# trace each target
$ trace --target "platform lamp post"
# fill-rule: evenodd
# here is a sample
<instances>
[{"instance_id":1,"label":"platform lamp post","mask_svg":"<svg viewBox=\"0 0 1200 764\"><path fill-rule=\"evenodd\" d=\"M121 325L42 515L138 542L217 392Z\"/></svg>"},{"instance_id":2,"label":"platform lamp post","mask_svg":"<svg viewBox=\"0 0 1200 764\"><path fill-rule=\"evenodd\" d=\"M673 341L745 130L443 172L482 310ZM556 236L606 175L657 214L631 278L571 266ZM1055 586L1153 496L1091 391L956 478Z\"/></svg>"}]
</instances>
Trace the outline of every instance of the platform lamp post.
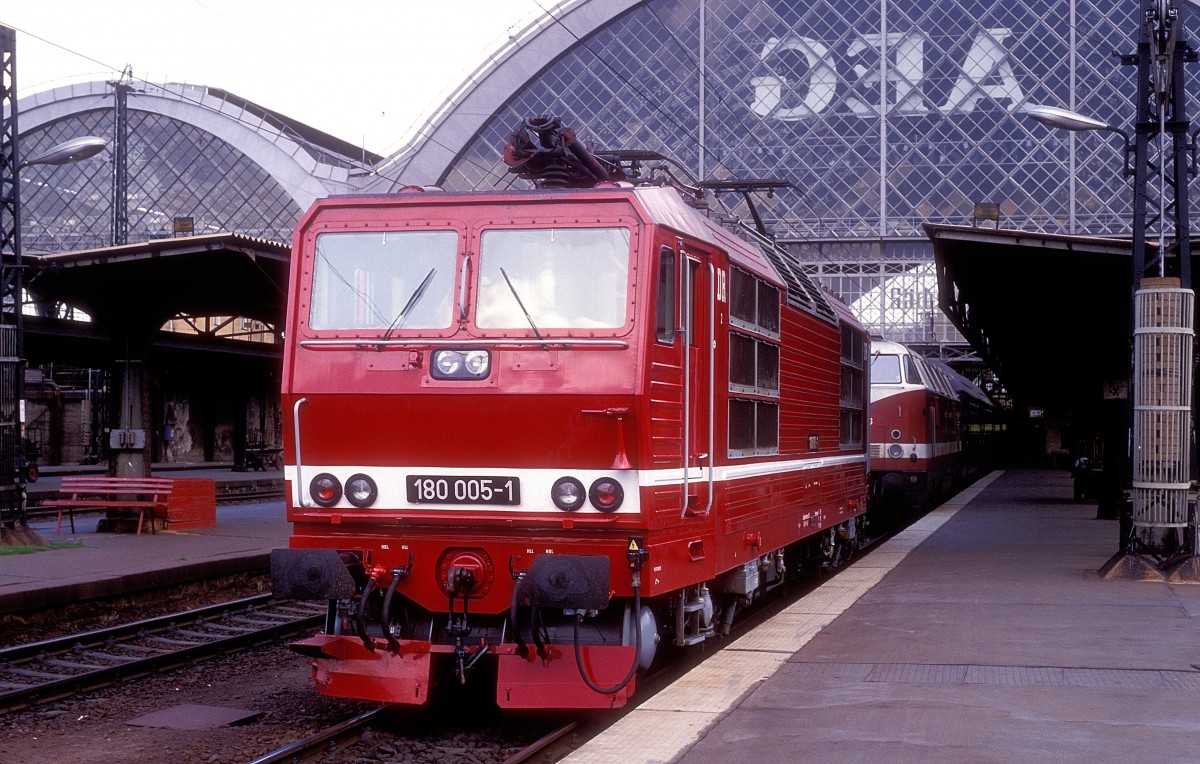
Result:
<instances>
[{"instance_id":1,"label":"platform lamp post","mask_svg":"<svg viewBox=\"0 0 1200 764\"><path fill-rule=\"evenodd\" d=\"M1138 579L1155 576L1196 580L1200 576L1195 501L1191 498L1193 409L1194 293L1192 289L1188 187L1189 176L1195 172L1196 140L1188 135L1191 121L1187 118L1184 64L1197 61L1197 55L1183 38L1183 17L1174 0L1140 0L1138 49L1135 54L1121 56L1122 65L1137 66L1136 122L1133 134L1079 113L1051 106L1028 106L1024 114L1043 124L1072 131L1109 131L1123 136L1125 177L1134 177L1132 207L1131 346L1129 467L1123 471L1122 484L1132 487L1132 506L1127 512L1123 505L1119 552L1100 569L1104 577ZM1157 209L1148 216L1150 188L1157 194ZM1151 258L1146 234L1156 234L1158 245Z\"/></svg>"},{"instance_id":2,"label":"platform lamp post","mask_svg":"<svg viewBox=\"0 0 1200 764\"><path fill-rule=\"evenodd\" d=\"M72 139L24 160L20 157L16 79L16 59L15 30L0 25L0 110L3 114L0 129L0 545L41 543L41 538L26 525L26 478L23 430L24 403L23 283L24 267L21 244L20 169L32 165L61 165L83 160L99 153L108 144L104 138L88 137Z\"/></svg>"}]
</instances>

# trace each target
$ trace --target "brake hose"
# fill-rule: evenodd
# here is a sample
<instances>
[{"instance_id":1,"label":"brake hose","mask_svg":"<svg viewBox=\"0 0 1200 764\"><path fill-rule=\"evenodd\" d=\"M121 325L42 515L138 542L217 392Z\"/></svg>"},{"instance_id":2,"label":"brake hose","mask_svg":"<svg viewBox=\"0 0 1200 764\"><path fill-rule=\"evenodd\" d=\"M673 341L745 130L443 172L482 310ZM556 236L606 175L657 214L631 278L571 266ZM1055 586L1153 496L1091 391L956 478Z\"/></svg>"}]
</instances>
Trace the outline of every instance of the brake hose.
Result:
<instances>
[{"instance_id":1,"label":"brake hose","mask_svg":"<svg viewBox=\"0 0 1200 764\"><path fill-rule=\"evenodd\" d=\"M633 678L638 667L642 646L640 622L640 571L635 571L633 583L634 598L633 619L633 626L635 633L635 652L632 663L626 676L616 685L606 688L598 686L589 675L583 663L579 631L579 626L584 616L577 612L574 627L574 652L578 670L586 685L592 690L600 694L613 694L625 688Z\"/></svg>"},{"instance_id":2,"label":"brake hose","mask_svg":"<svg viewBox=\"0 0 1200 764\"><path fill-rule=\"evenodd\" d=\"M376 586L377 582L377 576L371 575L364 587L355 619L355 629L365 648L371 652L375 652L375 645L373 639L368 635L366 627L366 613L368 605L368 601Z\"/></svg>"},{"instance_id":3,"label":"brake hose","mask_svg":"<svg viewBox=\"0 0 1200 764\"><path fill-rule=\"evenodd\" d=\"M404 566L399 566L391 570L391 579L382 605L380 622L385 637L388 643L389 650L393 653L398 653L400 648L399 642L391 632L391 604L400 579L408 577L413 567L414 559L414 554L410 551L408 557L408 563Z\"/></svg>"},{"instance_id":4,"label":"brake hose","mask_svg":"<svg viewBox=\"0 0 1200 764\"><path fill-rule=\"evenodd\" d=\"M522 657L526 657L529 651L526 643L522 635L518 619L518 597L521 584L526 574L522 573L517 576L517 581L514 585L512 595L510 607L510 619L513 630L513 636L517 646L517 654Z\"/></svg>"},{"instance_id":5,"label":"brake hose","mask_svg":"<svg viewBox=\"0 0 1200 764\"><path fill-rule=\"evenodd\" d=\"M401 577L399 568L392 571L392 576L383 601L380 620L384 636L387 640L389 651L393 653L399 653L400 643L392 633L391 626L391 615L390 610L393 597Z\"/></svg>"}]
</instances>

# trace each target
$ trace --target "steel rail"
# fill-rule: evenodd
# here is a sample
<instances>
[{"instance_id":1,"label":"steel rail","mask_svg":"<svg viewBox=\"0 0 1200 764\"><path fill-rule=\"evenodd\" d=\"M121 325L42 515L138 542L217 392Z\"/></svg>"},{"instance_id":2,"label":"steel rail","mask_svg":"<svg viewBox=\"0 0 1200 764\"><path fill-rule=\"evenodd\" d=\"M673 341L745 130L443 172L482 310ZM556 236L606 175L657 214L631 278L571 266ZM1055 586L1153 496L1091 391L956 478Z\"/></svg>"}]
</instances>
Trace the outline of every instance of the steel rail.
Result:
<instances>
[{"instance_id":1,"label":"steel rail","mask_svg":"<svg viewBox=\"0 0 1200 764\"><path fill-rule=\"evenodd\" d=\"M273 601L270 593L94 631L0 649L0 710L22 707L57 698L88 688L130 678L319 625L325 617L324 606L281 600Z\"/></svg>"},{"instance_id":2,"label":"steel rail","mask_svg":"<svg viewBox=\"0 0 1200 764\"><path fill-rule=\"evenodd\" d=\"M554 746L559 740L577 728L578 722L572 721L548 733L524 748L514 753L503 760L503 764L520 764L531 760L535 757Z\"/></svg>"},{"instance_id":3,"label":"steel rail","mask_svg":"<svg viewBox=\"0 0 1200 764\"><path fill-rule=\"evenodd\" d=\"M299 741L292 743L252 760L249 764L274 764L278 762L304 761L308 757L328 753L328 744L332 742L340 742L349 737L352 742L361 738L363 729L384 712L389 709L391 705L383 705L321 731Z\"/></svg>"}]
</instances>

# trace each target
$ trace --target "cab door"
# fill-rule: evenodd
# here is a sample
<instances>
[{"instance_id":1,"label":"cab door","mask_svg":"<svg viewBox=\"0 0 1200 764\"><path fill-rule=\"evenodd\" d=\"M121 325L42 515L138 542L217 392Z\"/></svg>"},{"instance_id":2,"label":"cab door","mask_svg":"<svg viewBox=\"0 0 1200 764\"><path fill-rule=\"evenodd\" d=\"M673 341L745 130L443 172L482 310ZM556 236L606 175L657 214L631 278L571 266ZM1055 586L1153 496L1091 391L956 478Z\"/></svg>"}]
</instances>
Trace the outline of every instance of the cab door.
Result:
<instances>
[{"instance_id":1,"label":"cab door","mask_svg":"<svg viewBox=\"0 0 1200 764\"><path fill-rule=\"evenodd\" d=\"M713 493L714 413L714 348L716 281L711 255L694 248L685 248L681 241L678 246L680 271L678 335L684 359L684 447L681 456L684 478L683 499L680 516L707 515L711 510Z\"/></svg>"},{"instance_id":2,"label":"cab door","mask_svg":"<svg viewBox=\"0 0 1200 764\"><path fill-rule=\"evenodd\" d=\"M665 523L685 517L705 515L711 508L712 485L713 421L713 279L709 257L677 240L657 246L655 332L650 352L650 444L654 468L663 474L663 486L656 491L655 512Z\"/></svg>"}]
</instances>

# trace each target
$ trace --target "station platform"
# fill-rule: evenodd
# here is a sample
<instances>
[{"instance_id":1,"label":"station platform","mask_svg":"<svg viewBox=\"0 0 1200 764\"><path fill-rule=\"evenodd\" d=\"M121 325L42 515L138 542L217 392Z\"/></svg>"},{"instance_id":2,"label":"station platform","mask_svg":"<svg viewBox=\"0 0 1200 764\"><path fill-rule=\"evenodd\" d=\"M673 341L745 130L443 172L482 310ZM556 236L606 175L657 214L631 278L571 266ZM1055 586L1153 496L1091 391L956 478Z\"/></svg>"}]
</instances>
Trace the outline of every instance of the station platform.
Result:
<instances>
[{"instance_id":1,"label":"station platform","mask_svg":"<svg viewBox=\"0 0 1200 764\"><path fill-rule=\"evenodd\" d=\"M1200 761L1200 607L1200 585L1102 580L1096 573L1118 550L1117 521L1096 520L1094 504L1074 503L1070 473L1022 470L991 474L861 558L765 624L733 642L665 690L648 699L563 761L575 763L669 762L703 764L743 761L907 763Z\"/></svg>"},{"instance_id":2,"label":"station platform","mask_svg":"<svg viewBox=\"0 0 1200 764\"><path fill-rule=\"evenodd\" d=\"M95 530L103 513L76 513L74 534L65 521L59 533L55 515L36 517L28 525L49 543L63 542L61 548L25 554L0 555L0 613L12 613L113 596L216 577L268 570L270 550L287 546L292 524L287 522L284 500L218 503L215 526L150 533L99 533ZM239 487L266 480L281 480L282 472L237 472L227 464L155 465L151 469L155 477L208 478L235 494ZM31 507L41 494L53 494L63 474L91 474L86 467L44 467L38 481L28 486ZM102 468L91 468L97 474L103 474Z\"/></svg>"}]
</instances>

